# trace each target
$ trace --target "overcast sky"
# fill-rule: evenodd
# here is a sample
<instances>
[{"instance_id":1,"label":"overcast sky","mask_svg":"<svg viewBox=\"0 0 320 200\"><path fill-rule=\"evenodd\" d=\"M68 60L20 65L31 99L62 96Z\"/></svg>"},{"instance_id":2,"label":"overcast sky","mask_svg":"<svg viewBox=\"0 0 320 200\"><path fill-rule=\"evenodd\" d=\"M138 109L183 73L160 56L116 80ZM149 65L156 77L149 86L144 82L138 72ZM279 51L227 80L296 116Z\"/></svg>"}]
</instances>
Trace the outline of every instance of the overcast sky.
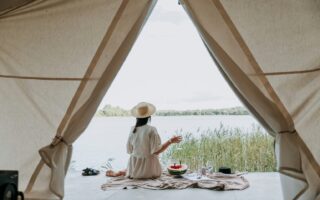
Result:
<instances>
[{"instance_id":1,"label":"overcast sky","mask_svg":"<svg viewBox=\"0 0 320 200\"><path fill-rule=\"evenodd\" d=\"M221 75L208 53L191 21L181 6L179 6L176 0L159 0L121 69L99 107L109 104L129 109L139 102L146 101L155 104L158 109L174 109L179 110L186 109L217 108L241 106L241 103L231 90Z\"/></svg>"}]
</instances>

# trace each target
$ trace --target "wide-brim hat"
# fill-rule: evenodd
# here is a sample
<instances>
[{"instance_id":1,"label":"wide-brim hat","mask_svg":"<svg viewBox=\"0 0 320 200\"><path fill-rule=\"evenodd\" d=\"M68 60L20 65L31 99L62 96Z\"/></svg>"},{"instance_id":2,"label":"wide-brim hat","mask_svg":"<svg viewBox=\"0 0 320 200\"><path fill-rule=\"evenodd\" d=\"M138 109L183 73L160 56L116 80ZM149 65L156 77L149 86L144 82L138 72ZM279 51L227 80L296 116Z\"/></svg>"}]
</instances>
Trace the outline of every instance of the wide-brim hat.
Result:
<instances>
[{"instance_id":1,"label":"wide-brim hat","mask_svg":"<svg viewBox=\"0 0 320 200\"><path fill-rule=\"evenodd\" d=\"M145 102L142 102L138 104L131 109L131 112L132 116L136 117L137 118L144 118L148 117L152 115L156 112L156 108L153 104Z\"/></svg>"}]
</instances>

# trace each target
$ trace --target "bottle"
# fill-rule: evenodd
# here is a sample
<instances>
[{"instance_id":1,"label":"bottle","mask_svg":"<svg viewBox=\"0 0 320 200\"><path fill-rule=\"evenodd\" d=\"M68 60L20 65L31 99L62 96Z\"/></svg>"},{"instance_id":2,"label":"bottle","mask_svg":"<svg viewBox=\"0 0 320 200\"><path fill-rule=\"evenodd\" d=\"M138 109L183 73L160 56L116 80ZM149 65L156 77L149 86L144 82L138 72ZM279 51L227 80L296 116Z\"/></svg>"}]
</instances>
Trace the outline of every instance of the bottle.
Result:
<instances>
[{"instance_id":1,"label":"bottle","mask_svg":"<svg viewBox=\"0 0 320 200\"><path fill-rule=\"evenodd\" d=\"M201 174L202 176L206 176L207 170L205 167L202 167L201 170Z\"/></svg>"}]
</instances>

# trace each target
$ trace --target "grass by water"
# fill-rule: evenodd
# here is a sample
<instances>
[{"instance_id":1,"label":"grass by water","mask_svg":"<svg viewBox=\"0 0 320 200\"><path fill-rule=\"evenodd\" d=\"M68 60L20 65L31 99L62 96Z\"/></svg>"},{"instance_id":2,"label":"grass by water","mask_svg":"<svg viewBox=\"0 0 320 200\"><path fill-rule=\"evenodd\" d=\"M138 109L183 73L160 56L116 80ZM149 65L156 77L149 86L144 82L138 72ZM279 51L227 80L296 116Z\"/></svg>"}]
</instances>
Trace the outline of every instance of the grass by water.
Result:
<instances>
[{"instance_id":1,"label":"grass by water","mask_svg":"<svg viewBox=\"0 0 320 200\"><path fill-rule=\"evenodd\" d=\"M274 151L274 138L267 133L260 127L254 126L249 130L245 131L241 129L225 127L221 125L218 129L198 130L202 136L195 136L191 133L185 132L183 130L177 131L177 134L183 136L183 141L179 144L173 145L163 154L161 159L165 163L173 162L173 161L178 163L180 160L188 165L191 170L196 170L205 167L212 167L216 172L220 166L226 166L231 167L233 171L264 172L269 172L276 171Z\"/></svg>"}]
</instances>

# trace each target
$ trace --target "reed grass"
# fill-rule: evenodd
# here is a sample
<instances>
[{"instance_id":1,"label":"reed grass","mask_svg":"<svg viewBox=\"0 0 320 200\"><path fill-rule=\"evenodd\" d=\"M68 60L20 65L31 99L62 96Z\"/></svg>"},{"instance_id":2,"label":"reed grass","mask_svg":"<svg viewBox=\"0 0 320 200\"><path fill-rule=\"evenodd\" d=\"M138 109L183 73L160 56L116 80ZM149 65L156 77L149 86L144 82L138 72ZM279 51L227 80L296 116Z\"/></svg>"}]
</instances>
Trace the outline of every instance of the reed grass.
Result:
<instances>
[{"instance_id":1,"label":"reed grass","mask_svg":"<svg viewBox=\"0 0 320 200\"><path fill-rule=\"evenodd\" d=\"M179 162L180 160L188 165L191 170L197 170L203 167L212 167L216 172L220 166L226 166L231 167L233 171L264 172L276 171L275 162L276 164L274 153L274 138L267 133L259 126L252 126L250 130L245 130L237 128L229 128L222 125L217 129L197 130L197 134L186 132L182 130L177 131L176 133L183 136L183 140L180 144L172 145L161 157L163 163L167 164L171 162ZM196 137L195 135L201 135Z\"/></svg>"}]
</instances>

